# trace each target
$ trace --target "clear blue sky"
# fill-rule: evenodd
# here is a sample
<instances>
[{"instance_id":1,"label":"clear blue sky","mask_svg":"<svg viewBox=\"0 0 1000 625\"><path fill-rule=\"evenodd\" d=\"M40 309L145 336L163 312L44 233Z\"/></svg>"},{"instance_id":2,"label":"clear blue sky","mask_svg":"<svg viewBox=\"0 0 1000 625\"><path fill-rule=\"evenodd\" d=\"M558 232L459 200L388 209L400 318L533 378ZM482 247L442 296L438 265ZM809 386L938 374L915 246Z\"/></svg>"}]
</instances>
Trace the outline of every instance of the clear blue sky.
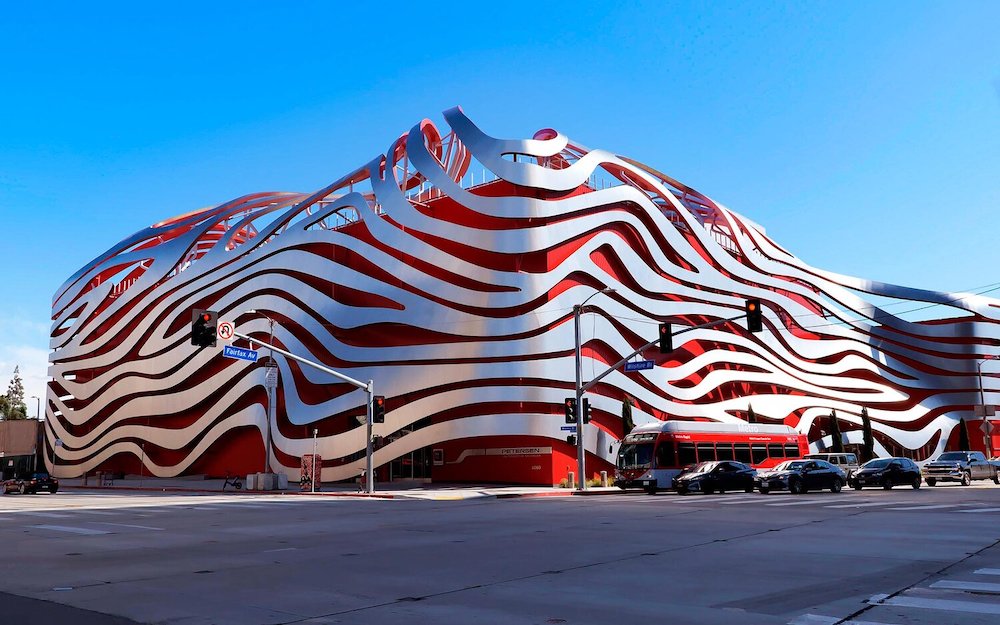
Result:
<instances>
[{"instance_id":1,"label":"clear blue sky","mask_svg":"<svg viewBox=\"0 0 1000 625\"><path fill-rule=\"evenodd\" d=\"M368 160L421 118L440 121L440 111L459 103L485 131L498 136L527 137L541 127L555 127L586 146L604 148L646 162L762 224L776 240L808 263L830 270L911 286L958 291L1000 282L996 251L1000 238L1000 2L972 2L522 3L505 1L433 5L314 2L14 3L5 5L0 26L0 214L6 226L1 248L4 294L0 317L0 393L19 363L30 395L43 393L51 297L66 277L123 237L164 218L260 190L312 191Z\"/></svg>"}]
</instances>

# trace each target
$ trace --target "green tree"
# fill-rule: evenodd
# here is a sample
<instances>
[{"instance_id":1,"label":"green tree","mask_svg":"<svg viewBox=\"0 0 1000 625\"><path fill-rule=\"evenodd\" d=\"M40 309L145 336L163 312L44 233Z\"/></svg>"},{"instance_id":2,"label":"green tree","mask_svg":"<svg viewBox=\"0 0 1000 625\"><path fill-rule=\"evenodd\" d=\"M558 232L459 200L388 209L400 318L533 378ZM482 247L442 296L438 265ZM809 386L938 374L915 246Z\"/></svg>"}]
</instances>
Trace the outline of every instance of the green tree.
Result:
<instances>
[{"instance_id":1,"label":"green tree","mask_svg":"<svg viewBox=\"0 0 1000 625\"><path fill-rule=\"evenodd\" d=\"M874 441L871 421L866 407L862 407L863 437L863 461L871 460L874 456Z\"/></svg>"},{"instance_id":2,"label":"green tree","mask_svg":"<svg viewBox=\"0 0 1000 625\"><path fill-rule=\"evenodd\" d=\"M27 419L27 407L24 400L24 387L20 375L18 366L15 366L13 376L9 384L5 397L4 418L11 420L16 419Z\"/></svg>"},{"instance_id":3,"label":"green tree","mask_svg":"<svg viewBox=\"0 0 1000 625\"><path fill-rule=\"evenodd\" d=\"M634 424L632 416L632 399L627 395L623 401L621 412L623 427L623 438L634 428Z\"/></svg>"},{"instance_id":4,"label":"green tree","mask_svg":"<svg viewBox=\"0 0 1000 625\"><path fill-rule=\"evenodd\" d=\"M843 453L844 449L842 436L835 410L832 410L830 415L831 425L831 432L832 444L831 448L834 453Z\"/></svg>"},{"instance_id":5,"label":"green tree","mask_svg":"<svg viewBox=\"0 0 1000 625\"><path fill-rule=\"evenodd\" d=\"M970 439L968 429L967 422L963 419L961 419L959 425L959 441L958 439L959 450L963 451L967 451L971 449Z\"/></svg>"}]
</instances>

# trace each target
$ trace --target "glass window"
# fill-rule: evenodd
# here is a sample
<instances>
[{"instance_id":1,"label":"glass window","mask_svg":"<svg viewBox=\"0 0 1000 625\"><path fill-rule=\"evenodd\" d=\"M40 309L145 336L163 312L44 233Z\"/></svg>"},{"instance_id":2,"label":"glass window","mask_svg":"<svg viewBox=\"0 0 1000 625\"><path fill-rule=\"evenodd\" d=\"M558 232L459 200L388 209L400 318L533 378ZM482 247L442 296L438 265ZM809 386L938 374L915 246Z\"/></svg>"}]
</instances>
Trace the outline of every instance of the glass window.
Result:
<instances>
[{"instance_id":1,"label":"glass window","mask_svg":"<svg viewBox=\"0 0 1000 625\"><path fill-rule=\"evenodd\" d=\"M618 467L624 469L642 469L650 467L653 451L653 445L649 443L641 444L626 444L622 446L619 452Z\"/></svg>"},{"instance_id":2,"label":"glass window","mask_svg":"<svg viewBox=\"0 0 1000 625\"><path fill-rule=\"evenodd\" d=\"M697 460L694 443L678 443L678 464L683 467L688 465L695 464Z\"/></svg>"},{"instance_id":3,"label":"glass window","mask_svg":"<svg viewBox=\"0 0 1000 625\"><path fill-rule=\"evenodd\" d=\"M716 443L716 452L718 460L734 460L735 458L732 444L726 443Z\"/></svg>"},{"instance_id":4,"label":"glass window","mask_svg":"<svg viewBox=\"0 0 1000 625\"><path fill-rule=\"evenodd\" d=\"M737 443L734 445L735 451L735 460L749 465L752 461L749 444L743 443Z\"/></svg>"},{"instance_id":5,"label":"glass window","mask_svg":"<svg viewBox=\"0 0 1000 625\"><path fill-rule=\"evenodd\" d=\"M857 464L857 456L854 454L848 454L846 457L846 464Z\"/></svg>"},{"instance_id":6,"label":"glass window","mask_svg":"<svg viewBox=\"0 0 1000 625\"><path fill-rule=\"evenodd\" d=\"M787 458L799 458L800 454L799 449L797 444L791 443L786 443L784 446L784 456Z\"/></svg>"},{"instance_id":7,"label":"glass window","mask_svg":"<svg viewBox=\"0 0 1000 625\"><path fill-rule=\"evenodd\" d=\"M784 458L783 449L781 444L767 444L768 454L770 458Z\"/></svg>"},{"instance_id":8,"label":"glass window","mask_svg":"<svg viewBox=\"0 0 1000 625\"><path fill-rule=\"evenodd\" d=\"M767 452L765 444L752 444L751 448L752 454L752 459L754 464L759 464L767 460Z\"/></svg>"},{"instance_id":9,"label":"glass window","mask_svg":"<svg viewBox=\"0 0 1000 625\"><path fill-rule=\"evenodd\" d=\"M661 441L656 448L656 468L672 468L677 466L674 446L674 442L670 441Z\"/></svg>"},{"instance_id":10,"label":"glass window","mask_svg":"<svg viewBox=\"0 0 1000 625\"><path fill-rule=\"evenodd\" d=\"M699 462L710 461L716 460L715 453L715 446L711 443L697 443L697 453Z\"/></svg>"}]
</instances>

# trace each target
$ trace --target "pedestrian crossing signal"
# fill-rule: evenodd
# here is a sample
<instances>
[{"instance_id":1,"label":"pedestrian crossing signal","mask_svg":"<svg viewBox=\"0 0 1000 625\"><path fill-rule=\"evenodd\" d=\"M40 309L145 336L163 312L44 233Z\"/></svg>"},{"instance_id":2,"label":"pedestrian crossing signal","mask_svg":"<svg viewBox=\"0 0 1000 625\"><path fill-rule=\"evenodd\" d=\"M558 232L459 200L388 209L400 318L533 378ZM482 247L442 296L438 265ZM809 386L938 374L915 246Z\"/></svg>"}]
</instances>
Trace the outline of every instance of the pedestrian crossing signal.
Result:
<instances>
[{"instance_id":1,"label":"pedestrian crossing signal","mask_svg":"<svg viewBox=\"0 0 1000 625\"><path fill-rule=\"evenodd\" d=\"M667 323L661 323L659 326L659 338L658 343L660 354L667 354L672 353L673 349L672 342L672 337L671 324Z\"/></svg>"}]
</instances>

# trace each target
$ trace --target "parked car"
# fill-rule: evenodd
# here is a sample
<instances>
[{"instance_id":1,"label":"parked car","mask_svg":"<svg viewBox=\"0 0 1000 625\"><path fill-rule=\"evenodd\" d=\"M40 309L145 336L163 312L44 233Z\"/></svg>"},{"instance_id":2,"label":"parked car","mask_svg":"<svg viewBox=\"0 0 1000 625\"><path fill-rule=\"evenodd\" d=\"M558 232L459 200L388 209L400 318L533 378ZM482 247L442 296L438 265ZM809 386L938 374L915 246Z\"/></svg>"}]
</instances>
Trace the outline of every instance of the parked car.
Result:
<instances>
[{"instance_id":1,"label":"parked car","mask_svg":"<svg viewBox=\"0 0 1000 625\"><path fill-rule=\"evenodd\" d=\"M4 494L14 493L21 494L34 494L43 491L55 494L58 490L59 486L58 480L47 473L37 472L26 476L6 481L3 485L3 490Z\"/></svg>"},{"instance_id":2,"label":"parked car","mask_svg":"<svg viewBox=\"0 0 1000 625\"><path fill-rule=\"evenodd\" d=\"M700 492L708 494L715 492L723 493L727 491L741 490L751 493L754 489L756 471L748 465L734 461L711 461L696 464L688 471L676 477L673 482L673 486L678 493L685 494L692 492Z\"/></svg>"},{"instance_id":3,"label":"parked car","mask_svg":"<svg viewBox=\"0 0 1000 625\"><path fill-rule=\"evenodd\" d=\"M879 486L885 489L890 489L894 486L901 485L908 485L915 489L919 489L921 485L921 470L911 459L896 457L872 459L860 467L851 477L850 484L856 491L868 486Z\"/></svg>"},{"instance_id":4,"label":"parked car","mask_svg":"<svg viewBox=\"0 0 1000 625\"><path fill-rule=\"evenodd\" d=\"M925 464L923 468L923 475L926 482L929 486L934 486L939 481L954 481L959 482L964 486L969 486L973 480L993 480L995 484L1000 484L1000 474L997 466L988 461L983 453L978 451L956 451L942 453L938 458Z\"/></svg>"},{"instance_id":5,"label":"parked car","mask_svg":"<svg viewBox=\"0 0 1000 625\"><path fill-rule=\"evenodd\" d=\"M842 469L848 478L860 467L857 455L854 453L848 453L816 453L806 454L803 458L823 460Z\"/></svg>"},{"instance_id":6,"label":"parked car","mask_svg":"<svg viewBox=\"0 0 1000 625\"><path fill-rule=\"evenodd\" d=\"M787 460L779 464L772 470L758 473L757 480L757 487L760 493L766 494L775 490L787 490L794 494L800 494L812 490L819 490L828 488L835 493L839 493L847 482L847 477L843 470L825 461L816 459Z\"/></svg>"}]
</instances>

